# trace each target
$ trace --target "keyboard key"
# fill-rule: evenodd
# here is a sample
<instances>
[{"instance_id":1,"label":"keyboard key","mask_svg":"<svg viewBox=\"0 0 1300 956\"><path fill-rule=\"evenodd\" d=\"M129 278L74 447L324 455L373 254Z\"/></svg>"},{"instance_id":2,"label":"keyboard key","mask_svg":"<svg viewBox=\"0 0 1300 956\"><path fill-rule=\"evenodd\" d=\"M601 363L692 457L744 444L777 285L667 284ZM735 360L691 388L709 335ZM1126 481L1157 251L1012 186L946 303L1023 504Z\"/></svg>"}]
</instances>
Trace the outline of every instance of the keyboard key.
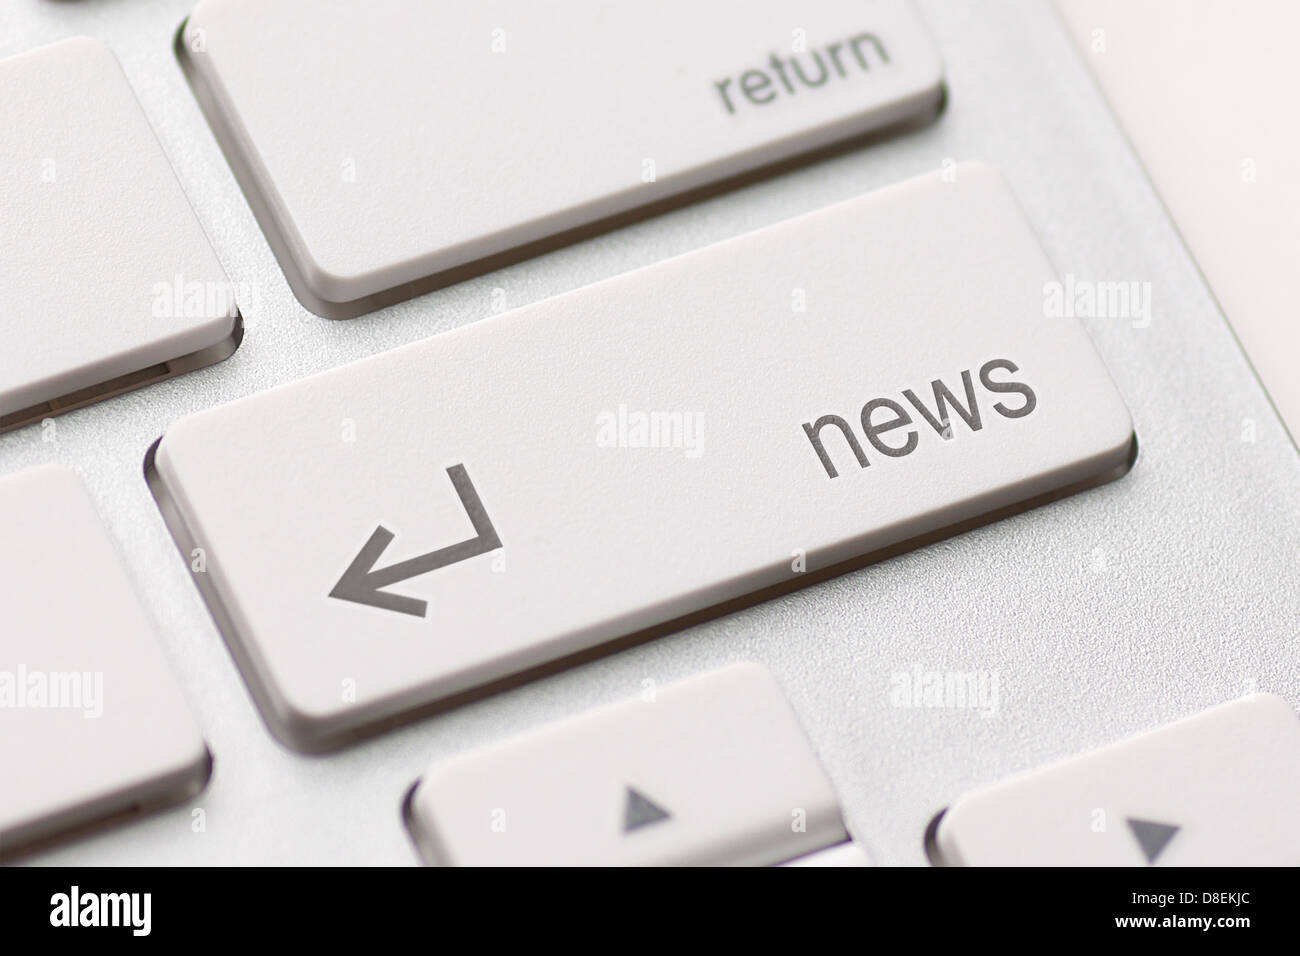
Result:
<instances>
[{"instance_id":1,"label":"keyboard key","mask_svg":"<svg viewBox=\"0 0 1300 956\"><path fill-rule=\"evenodd\" d=\"M152 629L77 476L64 468L48 466L0 479L0 604L4 617L0 633L0 764L4 769L4 785L0 787L0 857L99 819L176 801L201 790L210 772L210 756L151 633Z\"/></svg>"},{"instance_id":2,"label":"keyboard key","mask_svg":"<svg viewBox=\"0 0 1300 956\"><path fill-rule=\"evenodd\" d=\"M415 786L405 808L408 826L425 862L442 865L763 865L786 860L846 840L836 796L774 679L758 664L738 664L614 705L496 746L435 765Z\"/></svg>"},{"instance_id":3,"label":"keyboard key","mask_svg":"<svg viewBox=\"0 0 1300 956\"><path fill-rule=\"evenodd\" d=\"M101 43L81 36L0 61L0 281L0 326L6 346L0 352L0 432L225 358L235 350L243 331L230 286L114 55Z\"/></svg>"},{"instance_id":4,"label":"keyboard key","mask_svg":"<svg viewBox=\"0 0 1300 956\"><path fill-rule=\"evenodd\" d=\"M519 0L489 4L413 4L405 0L280 0L275 4L204 0L187 22L178 51L192 87L295 294L310 310L331 317L352 316L535 253L595 223L854 136L936 112L942 99L942 63L925 29L906 0L810 0L795 15L779 0L708 4L676 0L622 8L615 17L601 0L571 0L560 8Z\"/></svg>"},{"instance_id":5,"label":"keyboard key","mask_svg":"<svg viewBox=\"0 0 1300 956\"><path fill-rule=\"evenodd\" d=\"M864 561L1122 474L1133 458L1131 418L1086 335L1075 321L1043 318L1042 289L1053 273L1008 189L987 166L962 165L953 183L929 176L183 420L165 433L150 467L153 486L188 562L202 548L206 570L195 575L274 731L300 749L336 745L359 727L634 632L774 586L793 587L844 561Z\"/></svg>"},{"instance_id":6,"label":"keyboard key","mask_svg":"<svg viewBox=\"0 0 1300 956\"><path fill-rule=\"evenodd\" d=\"M1159 5L1118 0L1057 0L1056 6L1141 163L1293 440L1300 441L1300 377L1294 372L1300 352L1300 328L1290 308L1278 306L1294 299L1290 281L1300 250L1300 125L1277 120L1291 111L1290 93L1300 84L1300 61L1280 50L1261 49L1261 38L1283 38L1300 34L1300 5L1285 2L1260 5L1247 17L1232 0L1201 0L1172 19ZM1097 49L1099 35L1110 40ZM1150 322L1149 314L1133 324Z\"/></svg>"},{"instance_id":7,"label":"keyboard key","mask_svg":"<svg viewBox=\"0 0 1300 956\"><path fill-rule=\"evenodd\" d=\"M782 864L788 867L866 867L871 865L867 856L858 844L851 842L844 842L823 850L817 851Z\"/></svg>"},{"instance_id":8,"label":"keyboard key","mask_svg":"<svg viewBox=\"0 0 1300 956\"><path fill-rule=\"evenodd\" d=\"M1247 866L1300 865L1300 828L1294 808L1300 799L1300 722L1286 701L1273 695L1256 695L1228 703L1102 749L1006 781L960 798L941 818L936 841L941 861L951 865Z\"/></svg>"}]
</instances>

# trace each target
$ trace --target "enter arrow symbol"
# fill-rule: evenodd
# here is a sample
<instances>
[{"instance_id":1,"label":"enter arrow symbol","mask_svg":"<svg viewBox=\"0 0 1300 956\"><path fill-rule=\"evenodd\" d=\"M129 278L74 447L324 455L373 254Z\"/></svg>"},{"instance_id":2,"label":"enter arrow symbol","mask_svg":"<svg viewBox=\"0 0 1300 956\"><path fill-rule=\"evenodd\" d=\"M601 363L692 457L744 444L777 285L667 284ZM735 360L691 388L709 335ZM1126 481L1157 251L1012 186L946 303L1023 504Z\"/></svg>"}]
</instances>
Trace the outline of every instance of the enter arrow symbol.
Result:
<instances>
[{"instance_id":1,"label":"enter arrow symbol","mask_svg":"<svg viewBox=\"0 0 1300 956\"><path fill-rule=\"evenodd\" d=\"M500 548L502 544L462 464L448 467L447 473L475 532L476 537L376 570L375 565L394 538L393 533L379 525L348 567L330 593L329 597L420 617L426 614L428 602L383 591L385 587Z\"/></svg>"}]
</instances>

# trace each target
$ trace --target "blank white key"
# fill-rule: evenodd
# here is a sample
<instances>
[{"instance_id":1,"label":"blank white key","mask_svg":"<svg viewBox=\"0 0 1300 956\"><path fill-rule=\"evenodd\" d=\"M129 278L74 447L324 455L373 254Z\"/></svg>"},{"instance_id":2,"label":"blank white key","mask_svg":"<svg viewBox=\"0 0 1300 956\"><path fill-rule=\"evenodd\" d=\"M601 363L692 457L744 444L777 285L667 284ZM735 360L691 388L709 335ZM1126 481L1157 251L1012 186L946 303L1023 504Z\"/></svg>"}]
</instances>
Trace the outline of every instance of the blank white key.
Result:
<instances>
[{"instance_id":1,"label":"blank white key","mask_svg":"<svg viewBox=\"0 0 1300 956\"><path fill-rule=\"evenodd\" d=\"M583 226L837 141L935 111L942 98L942 62L907 0L810 0L794 10L778 0L701 3L683 0L611 7L602 0L570 0L560 6L515 0L486 4L411 3L407 0L203 0L187 23L178 51L193 88L295 293L308 308L331 318L358 314L460 277L450 271L470 264L495 265L490 258Z\"/></svg>"},{"instance_id":2,"label":"blank white key","mask_svg":"<svg viewBox=\"0 0 1300 956\"><path fill-rule=\"evenodd\" d=\"M1300 327L1291 308L1278 305L1294 301L1291 282L1300 251L1300 125L1276 119L1291 112L1290 94L1300 85L1300 60L1289 53L1289 38L1300 32L1300 5L1280 0L1253 5L1247 17L1236 0L1184 0L1175 19L1157 3L1135 3L1130 0L1056 0L1060 12L1111 107L1293 439L1300 442L1300 377L1294 373L1300 354ZM1096 49L1097 29L1105 28L1105 50ZM1212 58L1215 69L1202 68Z\"/></svg>"},{"instance_id":3,"label":"blank white key","mask_svg":"<svg viewBox=\"0 0 1300 956\"><path fill-rule=\"evenodd\" d=\"M180 799L201 789L210 773L210 757L157 646L153 633L78 477L64 468L47 466L0 480L0 610L0 768L0 855L104 817Z\"/></svg>"},{"instance_id":4,"label":"blank white key","mask_svg":"<svg viewBox=\"0 0 1300 956\"><path fill-rule=\"evenodd\" d=\"M225 358L238 344L242 329L230 285L113 54L99 42L81 36L0 61L0 334L0 431Z\"/></svg>"},{"instance_id":5,"label":"blank white key","mask_svg":"<svg viewBox=\"0 0 1300 956\"><path fill-rule=\"evenodd\" d=\"M853 842L844 842L781 864L788 867L870 867L870 861L866 854L858 844Z\"/></svg>"},{"instance_id":6,"label":"blank white key","mask_svg":"<svg viewBox=\"0 0 1300 956\"><path fill-rule=\"evenodd\" d=\"M444 865L765 865L846 840L835 794L774 679L758 664L738 664L432 767L409 796L406 813L410 831L426 862Z\"/></svg>"},{"instance_id":7,"label":"blank white key","mask_svg":"<svg viewBox=\"0 0 1300 956\"><path fill-rule=\"evenodd\" d=\"M932 175L184 420L167 431L156 451L154 486L190 565L201 547L207 569L196 576L274 730L294 746L317 747L361 725L771 585L793 586L837 563L873 555L1123 473L1134 451L1130 417L1085 333L1075 321L1043 318L1043 287L1053 273L1010 193L990 168L965 164L951 184Z\"/></svg>"},{"instance_id":8,"label":"blank white key","mask_svg":"<svg viewBox=\"0 0 1300 956\"><path fill-rule=\"evenodd\" d=\"M1256 695L1228 703L1099 750L961 797L941 818L936 841L944 863L970 865L1241 866L1300 865L1300 822L1295 811L1300 799L1300 724L1287 701L1272 695Z\"/></svg>"}]
</instances>

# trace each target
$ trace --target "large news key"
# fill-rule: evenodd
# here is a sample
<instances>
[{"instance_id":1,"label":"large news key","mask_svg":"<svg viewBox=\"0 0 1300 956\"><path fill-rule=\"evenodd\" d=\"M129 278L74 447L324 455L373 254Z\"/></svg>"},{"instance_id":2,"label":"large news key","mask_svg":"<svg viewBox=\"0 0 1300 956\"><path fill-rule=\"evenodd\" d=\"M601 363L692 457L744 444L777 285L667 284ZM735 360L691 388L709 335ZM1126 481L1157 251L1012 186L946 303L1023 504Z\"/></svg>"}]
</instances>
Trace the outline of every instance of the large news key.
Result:
<instances>
[{"instance_id":1,"label":"large news key","mask_svg":"<svg viewBox=\"0 0 1300 956\"><path fill-rule=\"evenodd\" d=\"M1124 474L1134 458L1134 426L1106 370L1078 321L1045 314L1042 289L1056 277L1008 188L990 167L965 163L952 174L926 176L181 421L163 436L154 456L152 483L182 549L204 548L209 570L195 575L272 729L294 747L320 750L375 722L592 646L848 562L859 563ZM690 422L691 448L674 441L686 429L639 427L654 422Z\"/></svg>"}]
</instances>

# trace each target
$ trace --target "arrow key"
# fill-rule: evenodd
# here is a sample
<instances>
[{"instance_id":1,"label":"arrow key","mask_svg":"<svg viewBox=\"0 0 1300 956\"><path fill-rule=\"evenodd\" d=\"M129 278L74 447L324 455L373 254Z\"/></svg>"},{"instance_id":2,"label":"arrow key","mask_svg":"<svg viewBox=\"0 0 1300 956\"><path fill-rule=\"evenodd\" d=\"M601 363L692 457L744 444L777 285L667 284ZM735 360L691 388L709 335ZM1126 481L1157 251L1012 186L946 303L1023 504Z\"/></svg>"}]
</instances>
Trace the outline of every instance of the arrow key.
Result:
<instances>
[{"instance_id":1,"label":"arrow key","mask_svg":"<svg viewBox=\"0 0 1300 956\"><path fill-rule=\"evenodd\" d=\"M1300 722L1285 699L1262 693L1234 701L1084 755L1009 780L958 799L940 820L931 857L946 865L1006 865L1209 866L1300 865L1300 825L1293 809L1300 800Z\"/></svg>"},{"instance_id":2,"label":"arrow key","mask_svg":"<svg viewBox=\"0 0 1300 956\"><path fill-rule=\"evenodd\" d=\"M408 828L425 862L443 865L764 865L802 857L847 840L837 800L799 725L772 677L758 664L738 664L617 704L481 751L436 764L414 787L405 806Z\"/></svg>"}]
</instances>

